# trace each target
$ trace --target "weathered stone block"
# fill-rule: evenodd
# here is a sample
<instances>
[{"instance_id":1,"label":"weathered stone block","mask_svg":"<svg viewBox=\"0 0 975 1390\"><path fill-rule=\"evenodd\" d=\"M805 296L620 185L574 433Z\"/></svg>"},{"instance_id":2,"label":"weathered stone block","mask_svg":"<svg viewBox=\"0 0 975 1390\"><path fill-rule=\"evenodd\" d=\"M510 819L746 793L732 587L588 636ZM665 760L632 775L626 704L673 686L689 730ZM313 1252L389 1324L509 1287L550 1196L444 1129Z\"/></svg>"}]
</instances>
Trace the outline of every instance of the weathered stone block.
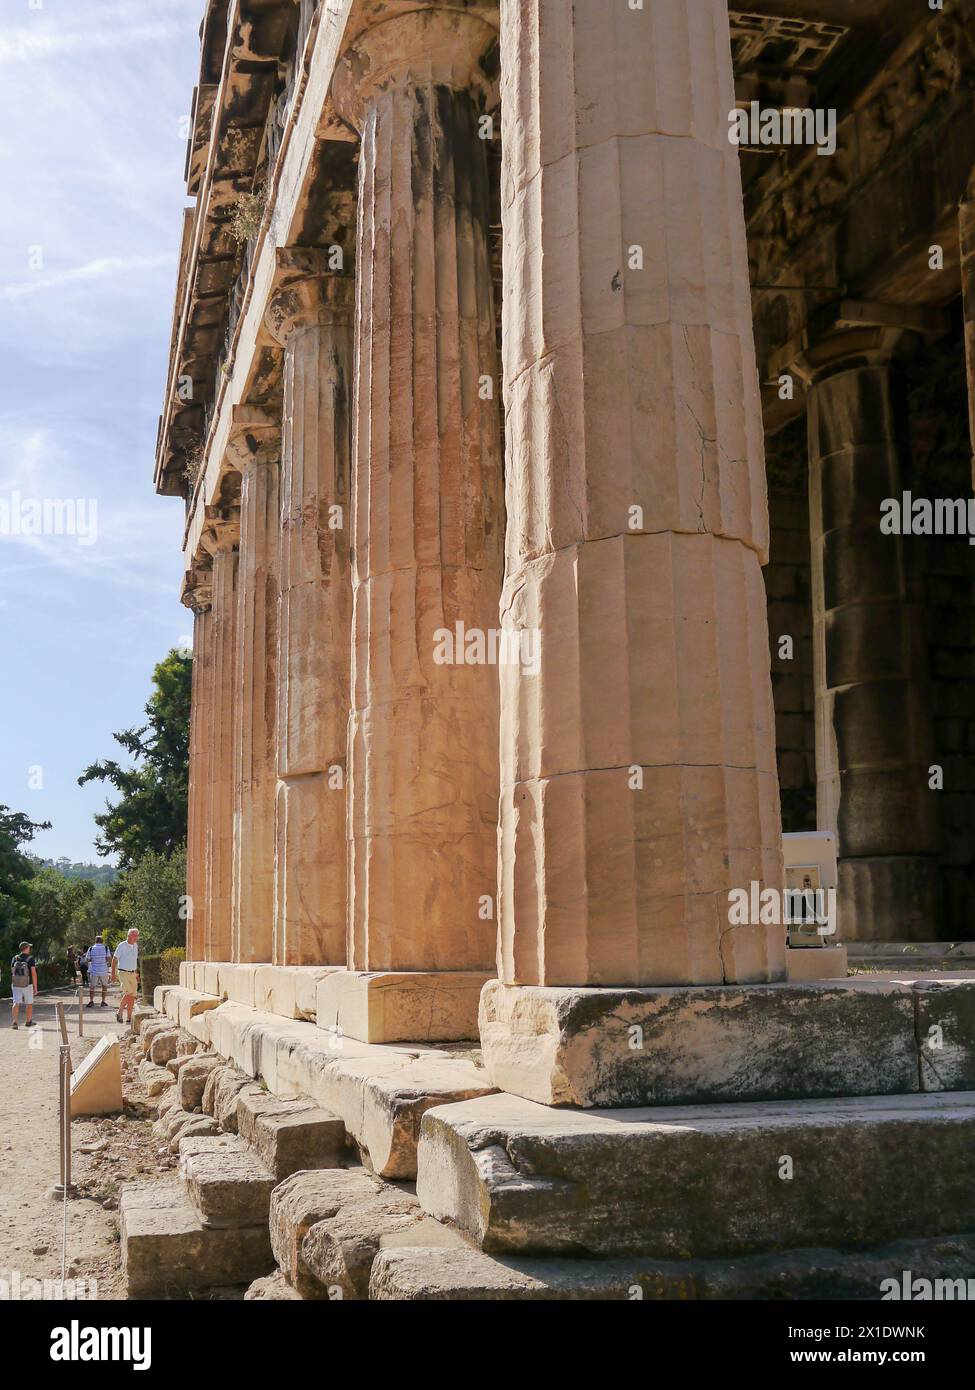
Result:
<instances>
[{"instance_id":1,"label":"weathered stone block","mask_svg":"<svg viewBox=\"0 0 975 1390\"><path fill-rule=\"evenodd\" d=\"M347 1175L359 1181L346 1183L342 1174L336 1211L310 1227L302 1243L301 1253L304 1264L330 1297L361 1300L368 1299L371 1267L381 1248L406 1243L428 1246L463 1244L460 1236L427 1216L414 1195L384 1182L377 1187L374 1177L364 1173Z\"/></svg>"},{"instance_id":2,"label":"weathered stone block","mask_svg":"<svg viewBox=\"0 0 975 1390\"><path fill-rule=\"evenodd\" d=\"M199 1015L219 1006L220 999L211 995L179 986L160 986L155 991L157 1005L167 1018L184 1030L195 1040L200 1041L192 1027L193 1022Z\"/></svg>"},{"instance_id":3,"label":"weathered stone block","mask_svg":"<svg viewBox=\"0 0 975 1390\"><path fill-rule=\"evenodd\" d=\"M168 1143L173 1136L182 1131L183 1126L189 1123L195 1117L190 1113L185 1111L179 1106L178 1102L167 1106L164 1111L161 1107L153 1128L153 1133ZM175 1084L171 1091L176 1091Z\"/></svg>"},{"instance_id":4,"label":"weathered stone block","mask_svg":"<svg viewBox=\"0 0 975 1390\"><path fill-rule=\"evenodd\" d=\"M220 999L226 998L226 991L222 984L222 976L229 973L234 967L228 963L212 962L204 962L203 967L203 978L201 983L198 972L195 976L195 988L206 994L216 996Z\"/></svg>"},{"instance_id":5,"label":"weathered stone block","mask_svg":"<svg viewBox=\"0 0 975 1390\"><path fill-rule=\"evenodd\" d=\"M238 964L223 965L220 975L221 990L230 1001L255 1008L255 991L257 972L260 967L252 964Z\"/></svg>"},{"instance_id":6,"label":"weathered stone block","mask_svg":"<svg viewBox=\"0 0 975 1390\"><path fill-rule=\"evenodd\" d=\"M158 1100L157 1113L157 1123L163 1119L174 1110L181 1110L177 1087L173 1085L162 1092Z\"/></svg>"},{"instance_id":7,"label":"weathered stone block","mask_svg":"<svg viewBox=\"0 0 975 1390\"><path fill-rule=\"evenodd\" d=\"M215 1071L208 1080L204 1093L203 1106L204 1113L212 1114L222 1129L232 1133L237 1133L237 1119L236 1110L238 1097L245 1089L260 1090L258 1084L242 1074L233 1067L225 1067Z\"/></svg>"},{"instance_id":8,"label":"weathered stone block","mask_svg":"<svg viewBox=\"0 0 975 1390\"><path fill-rule=\"evenodd\" d=\"M298 1171L342 1166L345 1159L346 1131L342 1120L308 1101L284 1100L263 1094L259 1096L244 1091L238 1101L238 1131L254 1148L263 1162L279 1181Z\"/></svg>"},{"instance_id":9,"label":"weathered stone block","mask_svg":"<svg viewBox=\"0 0 975 1390\"><path fill-rule=\"evenodd\" d=\"M183 1109L192 1111L202 1107L203 1092L210 1075L223 1065L223 1059L217 1056L191 1056L180 1069L178 1080L179 1098Z\"/></svg>"},{"instance_id":10,"label":"weathered stone block","mask_svg":"<svg viewBox=\"0 0 975 1390\"><path fill-rule=\"evenodd\" d=\"M216 1228L248 1226L267 1222L271 1192L276 1183L274 1177L249 1149L220 1148L207 1152L180 1150L182 1175L189 1194L205 1226Z\"/></svg>"},{"instance_id":11,"label":"weathered stone block","mask_svg":"<svg viewBox=\"0 0 975 1390\"><path fill-rule=\"evenodd\" d=\"M254 992L254 1006L259 1010L289 1018L315 1022L317 1017L317 987L319 982L343 967L315 966L268 966L257 967Z\"/></svg>"},{"instance_id":12,"label":"weathered stone block","mask_svg":"<svg viewBox=\"0 0 975 1390\"><path fill-rule=\"evenodd\" d=\"M169 1148L171 1153L179 1153L180 1142L186 1138L192 1137L215 1136L219 1131L215 1121L210 1117L197 1114L191 1114L170 1127L169 1140Z\"/></svg>"},{"instance_id":13,"label":"weathered stone block","mask_svg":"<svg viewBox=\"0 0 975 1390\"><path fill-rule=\"evenodd\" d=\"M931 1283L971 1278L975 1262L975 1236L968 1234L900 1242L867 1251L855 1252L814 1248L712 1261L542 1259L527 1257L496 1259L468 1245L453 1249L391 1248L380 1250L373 1263L369 1295L372 1300L427 1301L469 1300L598 1301L779 1300L880 1300L889 1279L902 1289L904 1270Z\"/></svg>"},{"instance_id":14,"label":"weathered stone block","mask_svg":"<svg viewBox=\"0 0 975 1390\"><path fill-rule=\"evenodd\" d=\"M301 1296L287 1281L281 1271L277 1270L272 1274L254 1281L248 1288L244 1295L244 1301L302 1301Z\"/></svg>"},{"instance_id":15,"label":"weathered stone block","mask_svg":"<svg viewBox=\"0 0 975 1390\"><path fill-rule=\"evenodd\" d=\"M159 1012L153 1007L138 1003L133 1010L131 1027L133 1034L138 1036L145 1025L151 1021L159 1020Z\"/></svg>"},{"instance_id":16,"label":"weathered stone block","mask_svg":"<svg viewBox=\"0 0 975 1390\"><path fill-rule=\"evenodd\" d=\"M144 1054L148 1055L151 1043L156 1036L176 1031L173 1022L164 1015L160 1014L157 1018L147 1021L143 1026L140 1032L139 1043Z\"/></svg>"},{"instance_id":17,"label":"weathered stone block","mask_svg":"<svg viewBox=\"0 0 975 1390\"><path fill-rule=\"evenodd\" d=\"M860 978L846 981L641 989L516 987L489 982L482 994L481 1031L486 1070L495 1086L547 1105L619 1106L857 1095L908 1094L919 1089L912 990L910 983Z\"/></svg>"},{"instance_id":18,"label":"weathered stone block","mask_svg":"<svg viewBox=\"0 0 975 1390\"><path fill-rule=\"evenodd\" d=\"M787 980L791 983L801 983L836 979L843 980L847 978L848 964L847 947L843 944L813 948L786 948L786 964Z\"/></svg>"},{"instance_id":19,"label":"weathered stone block","mask_svg":"<svg viewBox=\"0 0 975 1390\"><path fill-rule=\"evenodd\" d=\"M166 1031L161 1031L154 1034L149 1045L148 1054L151 1061L158 1066L162 1066L176 1056L176 1050L179 1039L179 1030L172 1027Z\"/></svg>"},{"instance_id":20,"label":"weathered stone block","mask_svg":"<svg viewBox=\"0 0 975 1390\"><path fill-rule=\"evenodd\" d=\"M148 1184L124 1184L119 1203L122 1267L129 1298L171 1297L213 1285L241 1284L270 1273L274 1263L266 1224L227 1230L205 1228L181 1183L159 1182Z\"/></svg>"},{"instance_id":21,"label":"weathered stone block","mask_svg":"<svg viewBox=\"0 0 975 1390\"><path fill-rule=\"evenodd\" d=\"M165 1068L155 1065L147 1058L140 1063L138 1071L139 1079L146 1088L150 1100L156 1097L169 1088L175 1086L175 1079Z\"/></svg>"},{"instance_id":22,"label":"weathered stone block","mask_svg":"<svg viewBox=\"0 0 975 1390\"><path fill-rule=\"evenodd\" d=\"M317 987L317 1022L321 1028L338 1029L344 1036L369 1043L458 1041L477 1038L477 1014L479 993L489 976L482 972L384 972L334 971L321 980Z\"/></svg>"},{"instance_id":23,"label":"weathered stone block","mask_svg":"<svg viewBox=\"0 0 975 1390\"><path fill-rule=\"evenodd\" d=\"M220 1152L249 1153L249 1146L236 1135L219 1133L214 1135L191 1135L181 1138L178 1151L181 1160L190 1158L195 1155L210 1154Z\"/></svg>"},{"instance_id":24,"label":"weathered stone block","mask_svg":"<svg viewBox=\"0 0 975 1390\"><path fill-rule=\"evenodd\" d=\"M379 1179L360 1170L320 1170L294 1174L273 1189L270 1206L269 1225L274 1256L289 1282L305 1298L327 1300L328 1293L305 1263L302 1251L304 1238L313 1225L335 1215L347 1200L353 1200L362 1193L364 1183L379 1191L383 1185Z\"/></svg>"},{"instance_id":25,"label":"weathered stone block","mask_svg":"<svg viewBox=\"0 0 975 1390\"><path fill-rule=\"evenodd\" d=\"M228 1003L206 1015L213 1023L213 1047L250 1076L262 1076L273 1093L283 1097L309 1097L325 1110L340 1117L376 1172L388 1178L412 1178L416 1171L416 1143L421 1115L430 1106L489 1093L493 1089L484 1073L469 1057L428 1048L368 1045L298 1021L290 1021Z\"/></svg>"},{"instance_id":26,"label":"weathered stone block","mask_svg":"<svg viewBox=\"0 0 975 1390\"><path fill-rule=\"evenodd\" d=\"M950 978L930 979L920 976L914 978L913 988L916 1005L917 1042L919 1047L921 1087L926 1091L975 1091L975 977L960 974Z\"/></svg>"},{"instance_id":27,"label":"weathered stone block","mask_svg":"<svg viewBox=\"0 0 975 1390\"><path fill-rule=\"evenodd\" d=\"M663 1258L712 1258L815 1244L851 1248L909 1237L975 1229L975 1093L947 1094L595 1111L562 1111L503 1094L436 1109L424 1116L419 1147L417 1195L432 1216L455 1223L487 1250L599 1255L647 1254Z\"/></svg>"},{"instance_id":28,"label":"weathered stone block","mask_svg":"<svg viewBox=\"0 0 975 1390\"><path fill-rule=\"evenodd\" d=\"M216 1053L221 1064L210 1073L206 1080L201 1103L203 1113L214 1114L214 1100L216 1088L218 1081L228 1076L234 1077L238 1075L233 1067L228 1067L224 1059ZM242 1082L246 1079L241 1077Z\"/></svg>"}]
</instances>

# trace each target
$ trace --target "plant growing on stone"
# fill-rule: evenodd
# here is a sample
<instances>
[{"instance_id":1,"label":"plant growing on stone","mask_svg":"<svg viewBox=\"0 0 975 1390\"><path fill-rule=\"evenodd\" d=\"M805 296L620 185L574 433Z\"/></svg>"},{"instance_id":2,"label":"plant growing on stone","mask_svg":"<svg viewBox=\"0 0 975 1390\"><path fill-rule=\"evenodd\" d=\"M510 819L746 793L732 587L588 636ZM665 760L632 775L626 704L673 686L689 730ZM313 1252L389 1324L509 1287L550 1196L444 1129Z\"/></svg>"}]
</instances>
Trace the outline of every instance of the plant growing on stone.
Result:
<instances>
[{"instance_id":1,"label":"plant growing on stone","mask_svg":"<svg viewBox=\"0 0 975 1390\"><path fill-rule=\"evenodd\" d=\"M191 489L195 486L201 470L203 458L203 444L200 442L187 451L184 468L184 477Z\"/></svg>"},{"instance_id":2,"label":"plant growing on stone","mask_svg":"<svg viewBox=\"0 0 975 1390\"><path fill-rule=\"evenodd\" d=\"M244 244L259 231L267 204L267 191L265 183L249 193L242 194L235 204L229 223L230 233L238 244Z\"/></svg>"}]
</instances>

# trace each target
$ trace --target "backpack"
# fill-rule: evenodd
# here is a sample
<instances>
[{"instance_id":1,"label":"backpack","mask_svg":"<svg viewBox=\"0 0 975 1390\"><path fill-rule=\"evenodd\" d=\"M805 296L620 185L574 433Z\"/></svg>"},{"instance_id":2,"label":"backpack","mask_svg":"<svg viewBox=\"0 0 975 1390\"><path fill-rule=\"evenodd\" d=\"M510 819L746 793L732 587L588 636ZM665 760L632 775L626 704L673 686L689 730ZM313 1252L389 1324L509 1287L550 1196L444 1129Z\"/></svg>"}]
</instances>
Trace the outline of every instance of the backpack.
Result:
<instances>
[{"instance_id":1,"label":"backpack","mask_svg":"<svg viewBox=\"0 0 975 1390\"><path fill-rule=\"evenodd\" d=\"M14 987L22 989L32 986L32 980L29 962L30 958L20 954L12 962L12 983Z\"/></svg>"}]
</instances>

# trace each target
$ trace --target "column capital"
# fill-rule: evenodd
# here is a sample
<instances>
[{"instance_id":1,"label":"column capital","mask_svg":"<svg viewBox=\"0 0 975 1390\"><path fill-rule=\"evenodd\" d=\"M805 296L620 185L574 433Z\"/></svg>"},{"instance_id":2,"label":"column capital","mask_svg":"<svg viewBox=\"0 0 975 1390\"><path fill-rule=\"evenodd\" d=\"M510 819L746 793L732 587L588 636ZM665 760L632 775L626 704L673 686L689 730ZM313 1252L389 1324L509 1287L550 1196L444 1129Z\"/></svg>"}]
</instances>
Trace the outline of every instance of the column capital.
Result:
<instances>
[{"instance_id":1,"label":"column capital","mask_svg":"<svg viewBox=\"0 0 975 1390\"><path fill-rule=\"evenodd\" d=\"M351 326L354 309L354 278L349 275L322 270L306 274L296 279L288 279L270 297L264 319L267 330L283 348L299 333L313 327Z\"/></svg>"},{"instance_id":2,"label":"column capital","mask_svg":"<svg viewBox=\"0 0 975 1390\"><path fill-rule=\"evenodd\" d=\"M205 524L200 544L212 558L232 552L239 545L240 533L240 518L239 505L230 507L209 506L205 507Z\"/></svg>"},{"instance_id":3,"label":"column capital","mask_svg":"<svg viewBox=\"0 0 975 1390\"><path fill-rule=\"evenodd\" d=\"M181 603L191 609L195 615L208 610L212 602L212 561L210 555L203 555L197 559L184 576L180 595Z\"/></svg>"},{"instance_id":4,"label":"column capital","mask_svg":"<svg viewBox=\"0 0 975 1390\"><path fill-rule=\"evenodd\" d=\"M233 408L229 434L225 454L230 466L242 474L249 468L265 464L279 464L281 455L281 422L272 415L258 407L238 405Z\"/></svg>"},{"instance_id":5,"label":"column capital","mask_svg":"<svg viewBox=\"0 0 975 1390\"><path fill-rule=\"evenodd\" d=\"M808 323L799 334L772 356L769 362L770 375L775 377L784 372L794 372L807 386L824 377L853 366L889 366L911 337L940 336L950 329L948 317L943 311L920 306L883 304L844 299L835 301L813 313Z\"/></svg>"},{"instance_id":6,"label":"column capital","mask_svg":"<svg viewBox=\"0 0 975 1390\"><path fill-rule=\"evenodd\" d=\"M481 93L487 105L492 97L493 81L482 65L483 58L498 41L498 30L483 17L445 7L433 6L393 16L362 31L345 51L336 66L331 95L339 116L360 131L366 114L381 89L429 83Z\"/></svg>"}]
</instances>

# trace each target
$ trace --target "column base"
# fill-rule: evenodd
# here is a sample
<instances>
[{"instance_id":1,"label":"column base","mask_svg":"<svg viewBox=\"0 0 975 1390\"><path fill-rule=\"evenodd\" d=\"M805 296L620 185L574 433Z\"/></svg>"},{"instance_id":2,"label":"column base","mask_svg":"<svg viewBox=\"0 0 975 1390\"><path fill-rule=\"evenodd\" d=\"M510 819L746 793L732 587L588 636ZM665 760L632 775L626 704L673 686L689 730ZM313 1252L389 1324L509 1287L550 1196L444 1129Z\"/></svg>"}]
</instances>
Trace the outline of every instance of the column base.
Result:
<instances>
[{"instance_id":1,"label":"column base","mask_svg":"<svg viewBox=\"0 0 975 1390\"><path fill-rule=\"evenodd\" d=\"M830 946L786 948L786 979L791 983L841 979L847 979L848 961L847 946L840 944Z\"/></svg>"},{"instance_id":2,"label":"column base","mask_svg":"<svg viewBox=\"0 0 975 1390\"><path fill-rule=\"evenodd\" d=\"M358 1041L371 1043L467 1041L478 1037L478 1008L481 989L490 978L488 972L366 972L342 970L317 983L317 1020L319 1027L335 1030Z\"/></svg>"},{"instance_id":3,"label":"column base","mask_svg":"<svg viewBox=\"0 0 975 1390\"><path fill-rule=\"evenodd\" d=\"M879 1095L975 1088L975 978L903 974L775 984L625 989L486 985L481 997L480 1032L486 1073L494 1087L549 1106L619 1107ZM929 1030L937 1026L940 1046L928 1047Z\"/></svg>"},{"instance_id":4,"label":"column base","mask_svg":"<svg viewBox=\"0 0 975 1390\"><path fill-rule=\"evenodd\" d=\"M919 856L891 856L840 859L838 865L839 936L845 941L928 941L939 920L941 887L939 867L935 858Z\"/></svg>"}]
</instances>

